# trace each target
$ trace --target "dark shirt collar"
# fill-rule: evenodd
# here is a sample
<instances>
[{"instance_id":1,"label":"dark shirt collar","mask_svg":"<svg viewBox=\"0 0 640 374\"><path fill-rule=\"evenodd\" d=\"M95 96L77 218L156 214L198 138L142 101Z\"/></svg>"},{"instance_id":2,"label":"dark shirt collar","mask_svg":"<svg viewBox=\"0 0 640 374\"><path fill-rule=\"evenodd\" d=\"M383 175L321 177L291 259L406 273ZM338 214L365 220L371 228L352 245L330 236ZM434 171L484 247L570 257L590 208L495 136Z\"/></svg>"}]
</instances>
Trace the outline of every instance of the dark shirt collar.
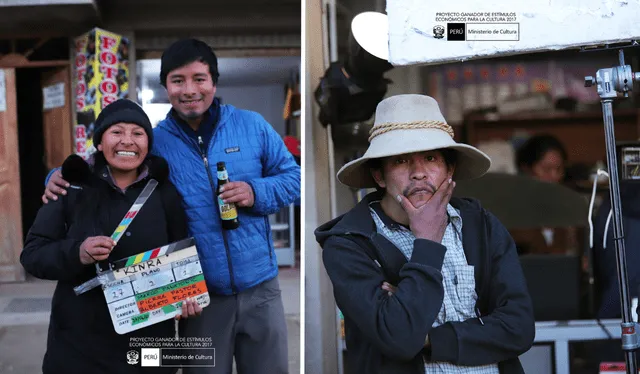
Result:
<instances>
[{"instance_id":1,"label":"dark shirt collar","mask_svg":"<svg viewBox=\"0 0 640 374\"><path fill-rule=\"evenodd\" d=\"M394 221L391 217L386 214L382 208L380 199L375 201L372 201L369 205L374 211L382 221L384 225L392 229L397 229L404 228L409 229L409 226Z\"/></svg>"},{"instance_id":2,"label":"dark shirt collar","mask_svg":"<svg viewBox=\"0 0 640 374\"><path fill-rule=\"evenodd\" d=\"M193 128L178 114L176 110L172 108L170 111L171 115L175 122L179 125L191 136L191 133L199 133L203 131L205 127L209 124L212 117L212 110L213 110L212 105L204 114L198 130L193 130Z\"/></svg>"},{"instance_id":3,"label":"dark shirt collar","mask_svg":"<svg viewBox=\"0 0 640 374\"><path fill-rule=\"evenodd\" d=\"M169 114L186 135L197 143L199 143L199 138L202 138L203 144L205 149L208 149L210 143L219 121L221 111L219 99L215 98L209 109L205 113L197 131L194 131L178 114L173 108L170 110Z\"/></svg>"}]
</instances>

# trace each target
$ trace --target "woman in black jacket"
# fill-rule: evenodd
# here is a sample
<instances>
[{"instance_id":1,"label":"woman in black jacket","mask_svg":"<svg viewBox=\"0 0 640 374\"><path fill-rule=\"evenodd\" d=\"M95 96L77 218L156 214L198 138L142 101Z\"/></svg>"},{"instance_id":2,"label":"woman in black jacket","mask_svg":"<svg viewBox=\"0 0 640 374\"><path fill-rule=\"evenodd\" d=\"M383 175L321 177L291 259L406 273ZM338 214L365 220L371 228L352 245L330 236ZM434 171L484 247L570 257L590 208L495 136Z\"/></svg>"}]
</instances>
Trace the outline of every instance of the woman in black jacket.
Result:
<instances>
[{"instance_id":1,"label":"woman in black jacket","mask_svg":"<svg viewBox=\"0 0 640 374\"><path fill-rule=\"evenodd\" d=\"M168 167L164 159L149 155L153 139L152 127L144 111L136 103L126 100L119 100L104 108L97 119L94 140L98 150L87 163L78 156L72 155L63 163L62 174L71 184L67 194L43 206L29 232L20 258L23 266L31 274L39 278L59 281L53 297L46 353L43 364L43 373L174 373L176 368L142 368L139 364L128 365L127 352L141 349L132 343L141 337L154 339L175 337L175 321L169 320L122 335L115 333L103 292L100 287L76 296L72 288L96 276L95 261L107 261L111 262L177 241L187 237L186 220L180 197L168 178ZM156 179L158 185L116 245L111 235L150 179ZM187 314L194 314L202 310L189 301Z\"/></svg>"}]
</instances>

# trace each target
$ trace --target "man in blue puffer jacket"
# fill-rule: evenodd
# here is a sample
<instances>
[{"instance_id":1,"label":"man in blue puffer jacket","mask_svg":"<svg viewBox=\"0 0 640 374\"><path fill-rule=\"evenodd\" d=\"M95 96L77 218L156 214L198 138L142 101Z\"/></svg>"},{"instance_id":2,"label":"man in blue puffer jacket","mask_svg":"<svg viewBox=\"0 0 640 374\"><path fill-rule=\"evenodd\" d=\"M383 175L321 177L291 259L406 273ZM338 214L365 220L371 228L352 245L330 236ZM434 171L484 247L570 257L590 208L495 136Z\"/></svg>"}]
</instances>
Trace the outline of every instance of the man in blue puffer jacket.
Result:
<instances>
[{"instance_id":1,"label":"man in blue puffer jacket","mask_svg":"<svg viewBox=\"0 0 640 374\"><path fill-rule=\"evenodd\" d=\"M184 337L204 337L215 351L215 367L196 368L186 366L203 364L197 360L187 362L183 373L230 373L234 354L239 373L284 373L288 372L287 330L277 274L278 270L268 217L300 197L300 169L286 148L279 134L257 113L219 104L215 96L218 73L216 56L209 46L199 40L188 39L175 42L162 54L160 79L167 91L172 107L166 118L154 129L154 153L163 157L168 161L172 181L182 197L187 216L190 234L195 237L212 304L198 318L181 321L180 334ZM221 226L216 194L217 185L216 162L225 162L231 182L226 185L220 198L237 205L240 225L236 230L224 230ZM58 187L67 184L54 172L47 186L46 196L53 197Z\"/></svg>"}]
</instances>

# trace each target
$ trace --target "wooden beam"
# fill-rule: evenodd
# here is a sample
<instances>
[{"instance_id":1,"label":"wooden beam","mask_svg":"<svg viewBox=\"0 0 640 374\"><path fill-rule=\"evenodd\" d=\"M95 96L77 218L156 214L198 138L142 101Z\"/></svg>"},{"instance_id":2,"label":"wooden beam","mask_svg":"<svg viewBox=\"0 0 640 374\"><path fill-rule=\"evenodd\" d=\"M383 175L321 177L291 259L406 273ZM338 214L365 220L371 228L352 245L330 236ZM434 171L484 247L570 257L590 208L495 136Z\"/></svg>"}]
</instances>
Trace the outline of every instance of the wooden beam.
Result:
<instances>
[{"instance_id":1,"label":"wooden beam","mask_svg":"<svg viewBox=\"0 0 640 374\"><path fill-rule=\"evenodd\" d=\"M77 31L63 30L49 30L45 31L37 30L25 30L15 31L4 29L0 29L0 39L8 40L9 39L23 39L48 38L75 37L80 35L84 33L88 28L84 29L78 29Z\"/></svg>"},{"instance_id":2,"label":"wooden beam","mask_svg":"<svg viewBox=\"0 0 640 374\"><path fill-rule=\"evenodd\" d=\"M23 54L27 59L35 50L39 48L51 39L46 37L39 40L34 47L33 47Z\"/></svg>"},{"instance_id":3,"label":"wooden beam","mask_svg":"<svg viewBox=\"0 0 640 374\"><path fill-rule=\"evenodd\" d=\"M20 54L14 53L10 53L1 57L0 58L0 66L9 67L13 67L18 65L22 65L29 62L27 58L24 56Z\"/></svg>"},{"instance_id":4,"label":"wooden beam","mask_svg":"<svg viewBox=\"0 0 640 374\"><path fill-rule=\"evenodd\" d=\"M70 61L66 60L57 60L35 61L27 61L7 60L6 62L4 58L0 58L0 68L35 68L46 67L67 66L71 65Z\"/></svg>"}]
</instances>

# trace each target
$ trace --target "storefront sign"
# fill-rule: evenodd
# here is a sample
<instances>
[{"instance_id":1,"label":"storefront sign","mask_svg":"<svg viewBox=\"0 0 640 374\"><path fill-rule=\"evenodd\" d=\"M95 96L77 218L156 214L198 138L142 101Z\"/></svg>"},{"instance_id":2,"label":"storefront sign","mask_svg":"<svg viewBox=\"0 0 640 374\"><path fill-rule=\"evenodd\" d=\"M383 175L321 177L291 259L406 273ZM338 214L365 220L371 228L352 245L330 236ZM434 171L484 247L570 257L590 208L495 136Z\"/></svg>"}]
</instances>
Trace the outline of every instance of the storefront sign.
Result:
<instances>
[{"instance_id":1,"label":"storefront sign","mask_svg":"<svg viewBox=\"0 0 640 374\"><path fill-rule=\"evenodd\" d=\"M75 40L75 72L74 76L75 102L77 114L74 134L75 138L74 149L75 153L86 159L95 149L92 141L95 120L103 108L114 101L128 96L129 76L128 64L129 48L129 40L121 36L101 29L96 28Z\"/></svg>"}]
</instances>

